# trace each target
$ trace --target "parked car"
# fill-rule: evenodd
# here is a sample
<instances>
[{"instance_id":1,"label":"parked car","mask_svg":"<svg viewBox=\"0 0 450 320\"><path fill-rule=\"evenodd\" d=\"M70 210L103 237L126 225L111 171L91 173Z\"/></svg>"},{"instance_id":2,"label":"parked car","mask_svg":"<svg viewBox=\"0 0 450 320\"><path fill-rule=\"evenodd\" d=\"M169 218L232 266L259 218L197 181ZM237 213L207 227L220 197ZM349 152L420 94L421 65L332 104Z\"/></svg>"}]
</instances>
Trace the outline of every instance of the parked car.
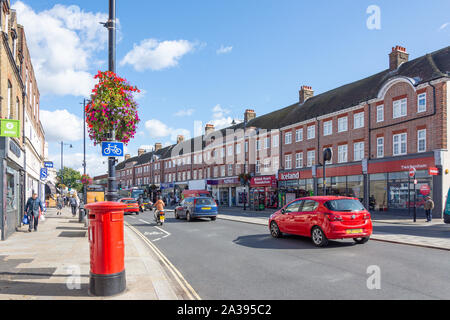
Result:
<instances>
[{"instance_id":1,"label":"parked car","mask_svg":"<svg viewBox=\"0 0 450 320\"><path fill-rule=\"evenodd\" d=\"M123 198L118 201L125 204L127 204L127 208L125 208L124 213L134 213L137 215L139 215L139 205L137 200L133 198Z\"/></svg>"},{"instance_id":2,"label":"parked car","mask_svg":"<svg viewBox=\"0 0 450 320\"><path fill-rule=\"evenodd\" d=\"M209 218L213 221L215 221L218 213L218 208L216 203L213 198L207 197L191 197L183 200L180 205L175 208L175 219L186 218L188 222L196 218Z\"/></svg>"},{"instance_id":3,"label":"parked car","mask_svg":"<svg viewBox=\"0 0 450 320\"><path fill-rule=\"evenodd\" d=\"M321 247L328 245L328 240L347 239L352 238L357 244L362 244L367 242L372 234L373 230L370 213L364 207L358 199L354 198L330 196L318 196L298 199L290 203L272 215L269 220L269 227L272 237L279 238L284 233L310 237L316 246Z\"/></svg>"}]
</instances>

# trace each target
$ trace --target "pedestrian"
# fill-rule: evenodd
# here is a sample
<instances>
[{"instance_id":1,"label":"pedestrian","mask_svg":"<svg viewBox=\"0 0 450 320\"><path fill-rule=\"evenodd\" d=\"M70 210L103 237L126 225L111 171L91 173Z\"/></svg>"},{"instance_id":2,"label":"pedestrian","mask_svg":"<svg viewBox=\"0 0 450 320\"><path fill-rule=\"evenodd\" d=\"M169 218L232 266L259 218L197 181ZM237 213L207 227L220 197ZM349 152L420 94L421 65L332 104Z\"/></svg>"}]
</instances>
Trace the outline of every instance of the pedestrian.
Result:
<instances>
[{"instance_id":1,"label":"pedestrian","mask_svg":"<svg viewBox=\"0 0 450 320\"><path fill-rule=\"evenodd\" d=\"M64 202L62 195L61 197L60 195L57 199L57 215L61 215L62 214L62 210Z\"/></svg>"},{"instance_id":2,"label":"pedestrian","mask_svg":"<svg viewBox=\"0 0 450 320\"><path fill-rule=\"evenodd\" d=\"M32 232L33 228L36 233L38 226L39 216L40 210L44 212L44 208L42 202L38 197L37 193L33 192L32 197L29 198L26 204L25 209L25 213L28 217L29 223L29 232Z\"/></svg>"},{"instance_id":3,"label":"pedestrian","mask_svg":"<svg viewBox=\"0 0 450 320\"><path fill-rule=\"evenodd\" d=\"M70 204L72 211L72 216L75 217L76 215L77 204L77 200L76 200L75 196L72 196L70 199Z\"/></svg>"},{"instance_id":4,"label":"pedestrian","mask_svg":"<svg viewBox=\"0 0 450 320\"><path fill-rule=\"evenodd\" d=\"M426 199L427 199L424 205L424 207L426 215L427 222L431 222L432 220L432 211L434 208L434 202L429 195Z\"/></svg>"}]
</instances>

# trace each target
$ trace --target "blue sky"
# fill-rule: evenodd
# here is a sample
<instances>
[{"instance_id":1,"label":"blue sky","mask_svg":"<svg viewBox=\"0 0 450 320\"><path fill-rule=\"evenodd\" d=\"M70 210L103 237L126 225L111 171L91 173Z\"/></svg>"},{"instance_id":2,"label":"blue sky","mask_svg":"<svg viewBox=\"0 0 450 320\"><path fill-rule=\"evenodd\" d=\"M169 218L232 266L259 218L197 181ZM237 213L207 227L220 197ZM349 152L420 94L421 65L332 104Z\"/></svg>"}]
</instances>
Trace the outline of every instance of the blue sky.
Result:
<instances>
[{"instance_id":1,"label":"blue sky","mask_svg":"<svg viewBox=\"0 0 450 320\"><path fill-rule=\"evenodd\" d=\"M297 102L300 85L311 85L317 94L381 71L388 67L388 55L392 46L399 45L406 47L412 59L447 46L450 38L450 2L445 0L423 1L351 1L249 0L143 1L117 0L117 15L120 21L119 40L117 50L117 72L145 92L139 98L141 123L136 137L128 146L129 153L135 155L140 146L150 146L157 142L172 143L177 133L192 134L195 121L224 125L233 118L242 119L245 108L251 108L261 115ZM65 150L65 164L77 169L81 167L82 142L80 128L82 116L81 103L89 85L88 76L107 68L107 30L96 24L108 13L108 1L23 0L11 2L18 12L19 22L25 25L27 36L41 91L41 109L44 113L43 123L49 139L49 155L58 167L60 149L57 141L65 140L75 148ZM88 148L88 170L92 175L106 171L98 150L90 144ZM366 23L370 15L366 9L371 5L379 6L381 15L381 29L369 30ZM61 52L62 57L49 58L48 52ZM49 32L46 36L34 31L43 28Z\"/></svg>"}]
</instances>

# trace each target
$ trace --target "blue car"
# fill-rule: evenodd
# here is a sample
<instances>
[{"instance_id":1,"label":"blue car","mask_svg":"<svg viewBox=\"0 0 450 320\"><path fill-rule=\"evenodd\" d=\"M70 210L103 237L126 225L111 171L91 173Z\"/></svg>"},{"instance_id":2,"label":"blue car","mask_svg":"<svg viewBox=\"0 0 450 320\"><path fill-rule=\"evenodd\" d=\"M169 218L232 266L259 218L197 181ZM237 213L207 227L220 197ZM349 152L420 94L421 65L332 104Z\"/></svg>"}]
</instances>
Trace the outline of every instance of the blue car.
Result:
<instances>
[{"instance_id":1,"label":"blue car","mask_svg":"<svg viewBox=\"0 0 450 320\"><path fill-rule=\"evenodd\" d=\"M188 222L196 218L209 218L213 221L215 221L218 213L218 208L216 203L213 198L207 197L194 197L190 198L187 198L182 201L179 206L175 208L175 219L186 218Z\"/></svg>"}]
</instances>

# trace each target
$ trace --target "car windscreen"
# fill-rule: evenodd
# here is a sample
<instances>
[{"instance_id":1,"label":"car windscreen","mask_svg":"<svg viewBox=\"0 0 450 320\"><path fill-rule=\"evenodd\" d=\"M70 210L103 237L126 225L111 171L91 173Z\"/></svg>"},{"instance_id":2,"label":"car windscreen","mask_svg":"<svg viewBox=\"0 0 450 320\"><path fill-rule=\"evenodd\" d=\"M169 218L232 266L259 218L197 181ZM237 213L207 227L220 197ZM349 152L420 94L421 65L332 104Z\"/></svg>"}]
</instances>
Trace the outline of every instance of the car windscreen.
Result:
<instances>
[{"instance_id":1,"label":"car windscreen","mask_svg":"<svg viewBox=\"0 0 450 320\"><path fill-rule=\"evenodd\" d=\"M340 200L332 200L328 201L324 204L326 208L330 210L330 211L343 212L350 212L361 211L365 210L364 206L362 205L360 201L352 199L342 199Z\"/></svg>"},{"instance_id":2,"label":"car windscreen","mask_svg":"<svg viewBox=\"0 0 450 320\"><path fill-rule=\"evenodd\" d=\"M135 200L125 200L124 202L127 204L137 204L137 201Z\"/></svg>"},{"instance_id":3,"label":"car windscreen","mask_svg":"<svg viewBox=\"0 0 450 320\"><path fill-rule=\"evenodd\" d=\"M215 202L211 199L207 199L203 198L201 199L196 199L196 205L215 205Z\"/></svg>"}]
</instances>

